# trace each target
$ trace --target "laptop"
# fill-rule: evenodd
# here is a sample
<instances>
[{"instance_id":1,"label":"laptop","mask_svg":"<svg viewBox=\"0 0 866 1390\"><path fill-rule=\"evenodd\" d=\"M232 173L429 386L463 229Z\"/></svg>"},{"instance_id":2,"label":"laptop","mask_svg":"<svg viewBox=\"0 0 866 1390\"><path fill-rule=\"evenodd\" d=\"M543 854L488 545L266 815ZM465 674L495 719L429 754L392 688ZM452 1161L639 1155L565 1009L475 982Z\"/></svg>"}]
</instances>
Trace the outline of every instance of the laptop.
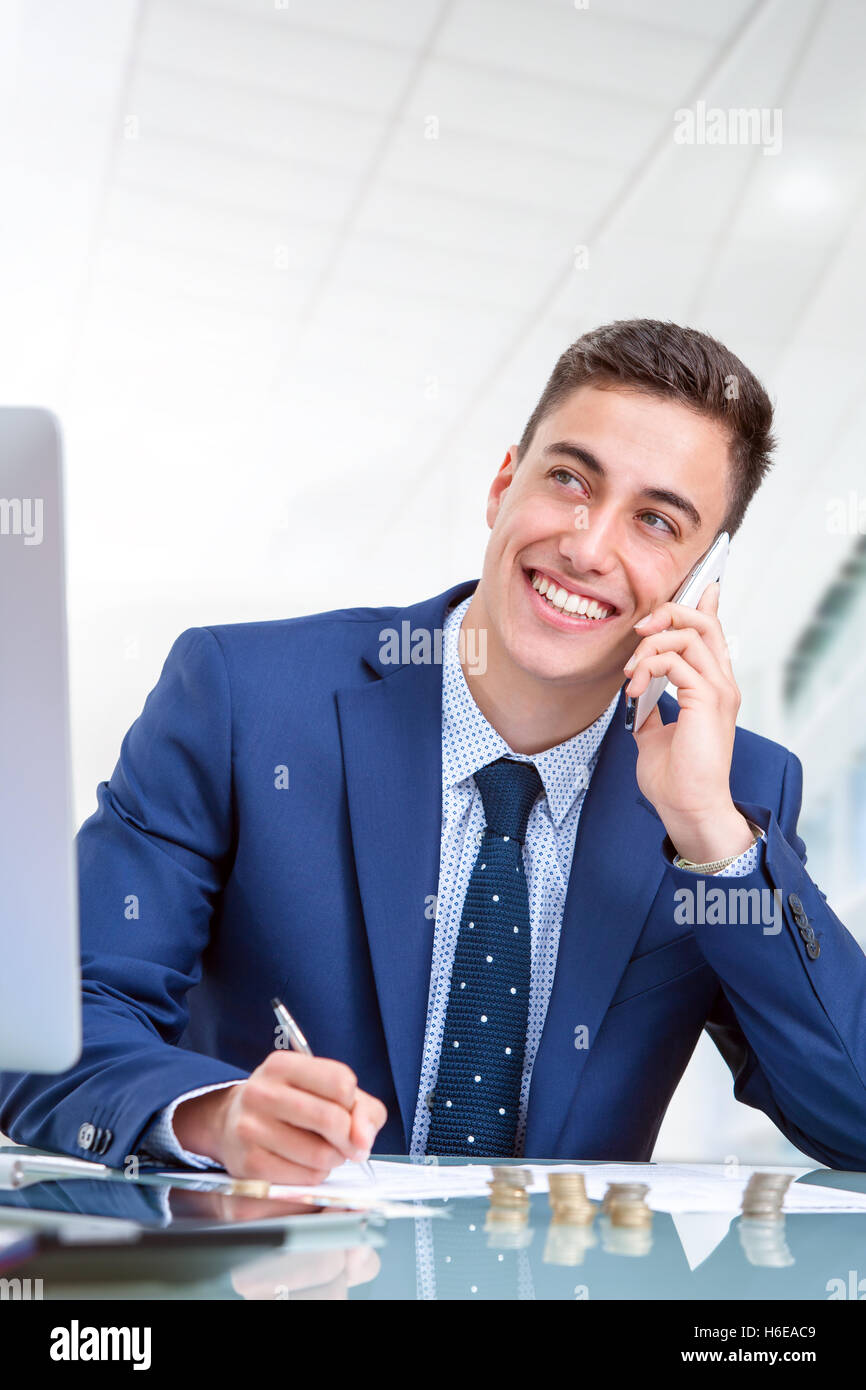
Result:
<instances>
[{"instance_id":1,"label":"laptop","mask_svg":"<svg viewBox=\"0 0 866 1390\"><path fill-rule=\"evenodd\" d=\"M71 789L61 441L58 422L48 410L34 407L0 407L0 1070L54 1073L68 1069L81 1053L81 1019L77 881Z\"/></svg>"}]
</instances>

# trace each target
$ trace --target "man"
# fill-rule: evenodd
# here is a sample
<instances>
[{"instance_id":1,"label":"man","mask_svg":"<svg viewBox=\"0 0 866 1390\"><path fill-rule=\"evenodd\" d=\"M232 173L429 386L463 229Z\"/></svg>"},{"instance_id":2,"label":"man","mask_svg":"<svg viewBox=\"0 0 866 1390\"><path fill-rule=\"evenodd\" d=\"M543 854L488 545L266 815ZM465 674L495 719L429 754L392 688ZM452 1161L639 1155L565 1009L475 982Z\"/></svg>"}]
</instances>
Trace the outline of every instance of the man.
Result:
<instances>
[{"instance_id":1,"label":"man","mask_svg":"<svg viewBox=\"0 0 866 1390\"><path fill-rule=\"evenodd\" d=\"M692 330L648 320L616 323L587 334L563 354L519 443L508 451L489 492L483 577L404 609L350 609L285 621L193 629L179 636L79 839L85 1040L80 1062L61 1076L5 1075L0 1092L0 1128L24 1143L100 1158L119 1167L134 1152L281 1182L316 1182L342 1161L376 1152L520 1154L541 1158L649 1160L664 1112L704 1027L731 1068L737 1098L764 1111L801 1151L832 1167L866 1168L866 958L807 874L798 829L802 766L787 749L735 726L740 699L710 586L694 611L669 602L685 576L723 530L733 534L769 465L772 408L759 382L724 346ZM625 730L623 700L662 674L674 685L636 735ZM314 1057L287 1051L270 1008L279 995L307 1033Z\"/></svg>"}]
</instances>

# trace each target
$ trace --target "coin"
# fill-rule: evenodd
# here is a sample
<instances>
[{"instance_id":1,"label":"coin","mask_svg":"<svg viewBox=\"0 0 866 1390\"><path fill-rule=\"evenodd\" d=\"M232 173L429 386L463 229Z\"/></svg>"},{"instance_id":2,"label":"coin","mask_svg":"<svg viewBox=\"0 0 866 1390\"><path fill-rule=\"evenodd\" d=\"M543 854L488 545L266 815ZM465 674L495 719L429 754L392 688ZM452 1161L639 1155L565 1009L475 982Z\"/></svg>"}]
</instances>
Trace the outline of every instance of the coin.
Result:
<instances>
[{"instance_id":1,"label":"coin","mask_svg":"<svg viewBox=\"0 0 866 1390\"><path fill-rule=\"evenodd\" d=\"M624 1198L632 1198L641 1202L649 1191L649 1184L637 1182L610 1182L608 1186L602 1204L602 1210L606 1213L612 1201Z\"/></svg>"},{"instance_id":2,"label":"coin","mask_svg":"<svg viewBox=\"0 0 866 1390\"><path fill-rule=\"evenodd\" d=\"M586 1193L584 1174L577 1172L553 1172L549 1174L549 1199L553 1214L553 1222L558 1223L581 1225L590 1224L595 1216L595 1205L589 1201Z\"/></svg>"},{"instance_id":3,"label":"coin","mask_svg":"<svg viewBox=\"0 0 866 1390\"><path fill-rule=\"evenodd\" d=\"M769 1220L783 1220L783 1207L785 1194L793 1179L791 1174L761 1172L752 1174L743 1193L741 1209L745 1217Z\"/></svg>"}]
</instances>

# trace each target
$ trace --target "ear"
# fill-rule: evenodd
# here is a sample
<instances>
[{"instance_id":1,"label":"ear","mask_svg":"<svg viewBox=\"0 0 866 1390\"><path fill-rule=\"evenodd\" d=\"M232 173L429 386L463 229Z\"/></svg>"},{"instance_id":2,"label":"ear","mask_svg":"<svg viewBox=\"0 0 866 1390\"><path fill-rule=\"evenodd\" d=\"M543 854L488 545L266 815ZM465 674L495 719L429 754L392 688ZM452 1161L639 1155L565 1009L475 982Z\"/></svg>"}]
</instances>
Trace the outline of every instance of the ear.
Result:
<instances>
[{"instance_id":1,"label":"ear","mask_svg":"<svg viewBox=\"0 0 866 1390\"><path fill-rule=\"evenodd\" d=\"M486 512L487 526L492 529L499 511L503 496L512 481L517 464L518 450L517 445L512 445L507 452L489 490Z\"/></svg>"}]
</instances>

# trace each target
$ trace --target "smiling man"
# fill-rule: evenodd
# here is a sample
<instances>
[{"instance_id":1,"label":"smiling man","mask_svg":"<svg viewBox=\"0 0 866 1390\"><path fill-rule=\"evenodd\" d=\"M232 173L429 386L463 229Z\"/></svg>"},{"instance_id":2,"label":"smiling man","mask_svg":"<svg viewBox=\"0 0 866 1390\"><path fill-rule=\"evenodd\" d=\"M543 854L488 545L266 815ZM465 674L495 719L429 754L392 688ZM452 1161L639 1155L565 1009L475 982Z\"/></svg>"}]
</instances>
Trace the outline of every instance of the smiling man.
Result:
<instances>
[{"instance_id":1,"label":"smiling man","mask_svg":"<svg viewBox=\"0 0 866 1390\"><path fill-rule=\"evenodd\" d=\"M628 343L653 342L647 327L622 325L613 333L591 335L564 355L517 448L509 451L490 492L487 521L492 530L482 577L462 626L486 634L487 670L467 678L475 703L516 752L534 753L553 747L592 723L630 673L629 695L642 693L652 676L665 675L678 687L680 708L696 712L667 734L656 710L638 735L638 782L671 832L662 804L677 828L671 839L711 860L710 843L748 847L755 839L731 800L728 783L737 694L723 636L717 621L718 589L711 591L698 614L664 604L719 533L736 529L752 493L769 465L771 408L760 386L738 361L700 335L668 330L687 349L699 344L713 361L719 386L704 415L681 397L648 393L652 381L625 383L601 373L602 363ZM739 469L731 458L731 425L752 443ZM731 410L725 396L735 368L747 395ZM725 703L724 727L711 717L707 698L715 692Z\"/></svg>"},{"instance_id":2,"label":"smiling man","mask_svg":"<svg viewBox=\"0 0 866 1390\"><path fill-rule=\"evenodd\" d=\"M483 575L406 609L349 609L286 621L193 629L179 636L79 839L85 1042L80 1063L59 1077L6 1074L0 1087L0 1128L24 1143L99 1157L120 1167L132 1153L285 1182L317 1181L344 1159L395 1153L648 1160L671 1096L704 1028L730 1067L737 1099L763 1110L802 1152L831 1167L866 1168L866 958L805 871L805 847L797 832L803 769L784 747L735 726L740 700L711 586L695 611L670 602L684 577L724 529L733 535L770 464L772 406L752 373L717 341L672 324L643 320L606 325L575 342L559 360L518 446L510 447L490 489ZM655 675L674 685L635 735L624 726L624 693L639 695ZM287 1052L269 1006L274 994L286 1000L316 1055ZM394 660L391 636L404 630L431 639Z\"/></svg>"}]
</instances>

